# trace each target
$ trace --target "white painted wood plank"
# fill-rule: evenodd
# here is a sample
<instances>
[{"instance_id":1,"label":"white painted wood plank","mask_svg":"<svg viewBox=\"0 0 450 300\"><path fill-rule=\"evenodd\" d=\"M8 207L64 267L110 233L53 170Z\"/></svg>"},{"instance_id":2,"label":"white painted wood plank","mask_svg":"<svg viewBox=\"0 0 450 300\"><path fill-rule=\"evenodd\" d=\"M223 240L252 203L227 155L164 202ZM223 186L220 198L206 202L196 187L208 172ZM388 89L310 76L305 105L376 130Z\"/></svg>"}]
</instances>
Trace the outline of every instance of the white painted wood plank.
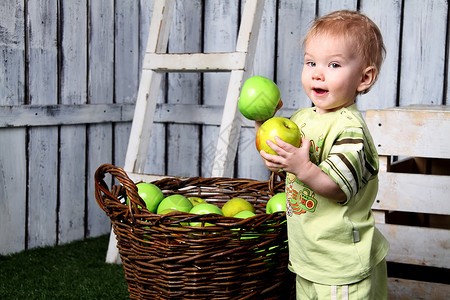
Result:
<instances>
[{"instance_id":1,"label":"white painted wood plank","mask_svg":"<svg viewBox=\"0 0 450 300\"><path fill-rule=\"evenodd\" d=\"M89 26L90 30L89 51L88 89L89 103L94 104L113 103L113 91L110 87L114 85L114 0L108 0L106 1L93 1L88 3L89 7L90 21ZM87 149L87 174L86 178L87 182L86 227L86 235L89 237L95 237L109 232L111 226L109 218L96 202L95 195L94 175L97 168L104 163L112 162L112 154L113 150L112 137L112 124L94 124L87 127L88 142Z\"/></svg>"},{"instance_id":2,"label":"white painted wood plank","mask_svg":"<svg viewBox=\"0 0 450 300\"><path fill-rule=\"evenodd\" d=\"M13 128L11 129L0 129L0 218L1 222L0 231L0 254L6 254L20 251L25 248L25 238L26 230L25 225L26 203L26 130L22 128ZM23 1L9 1L0 5L2 15L0 22L0 105L18 105L24 103L25 68L24 33L24 6Z\"/></svg>"},{"instance_id":3,"label":"white painted wood plank","mask_svg":"<svg viewBox=\"0 0 450 300\"><path fill-rule=\"evenodd\" d=\"M206 72L213 72L228 71L238 69L243 69L245 66L245 54L235 52L233 53L173 53L169 54L153 53L149 53L145 56L143 68L164 72L193 72L197 71Z\"/></svg>"},{"instance_id":4,"label":"white painted wood plank","mask_svg":"<svg viewBox=\"0 0 450 300\"><path fill-rule=\"evenodd\" d=\"M345 9L356 10L357 8L357 1L355 0L342 0L340 1L318 1L318 16L322 16L332 12L332 11Z\"/></svg>"},{"instance_id":5,"label":"white painted wood plank","mask_svg":"<svg viewBox=\"0 0 450 300\"><path fill-rule=\"evenodd\" d=\"M398 67L400 40L399 40L401 25L402 1L395 1L374 0L370 1L360 1L360 10L374 21L380 29L386 49L386 56L380 71L379 77L371 89L369 93L359 96L357 103L358 109L363 110L374 109L378 109L395 106L397 99L398 77Z\"/></svg>"},{"instance_id":6,"label":"white painted wood plank","mask_svg":"<svg viewBox=\"0 0 450 300\"><path fill-rule=\"evenodd\" d=\"M384 224L385 222L386 211L373 209L372 212L376 223L379 224Z\"/></svg>"},{"instance_id":7,"label":"white painted wood plank","mask_svg":"<svg viewBox=\"0 0 450 300\"><path fill-rule=\"evenodd\" d=\"M450 230L443 229L415 227L387 224L377 224L376 227L380 230L390 243L390 250L387 257L387 261L408 264L412 264L445 268L450 268Z\"/></svg>"},{"instance_id":8,"label":"white painted wood plank","mask_svg":"<svg viewBox=\"0 0 450 300\"><path fill-rule=\"evenodd\" d=\"M166 124L155 123L160 121L156 115L152 128L149 146L150 151L147 151L147 156L144 168L144 173L151 174L164 174L165 170L165 144L160 141L165 141L166 131ZM142 62L144 57L148 38L149 30L153 9L154 1L140 0L140 25L140 47L141 57L139 66L142 66ZM162 81L158 96L157 105L164 103L166 97L165 86L165 76Z\"/></svg>"},{"instance_id":9,"label":"white painted wood plank","mask_svg":"<svg viewBox=\"0 0 450 300\"><path fill-rule=\"evenodd\" d=\"M25 129L19 128L11 129L0 129L0 218L1 222L0 231L0 255L18 252L25 249L26 199L26 188L27 184L26 179Z\"/></svg>"},{"instance_id":10,"label":"white painted wood plank","mask_svg":"<svg viewBox=\"0 0 450 300\"><path fill-rule=\"evenodd\" d=\"M276 59L275 54L275 46L276 26L277 4L275 0L266 0L260 26L257 46L256 47L252 75L259 75L274 79L274 72ZM257 151L254 142L256 134L254 127L254 122L246 119L241 116L243 129L242 127L240 134L237 156L237 177L244 178L250 178L260 180L268 180L270 172L265 166L261 157ZM250 128L243 128L249 124Z\"/></svg>"},{"instance_id":11,"label":"white painted wood plank","mask_svg":"<svg viewBox=\"0 0 450 300\"><path fill-rule=\"evenodd\" d=\"M370 110L366 112L366 120L378 151L379 155L389 155L412 156L436 158L450 158L450 141L443 137L447 136L450 131L450 106L427 106L423 107L417 106L415 107L404 107L396 109L376 110Z\"/></svg>"},{"instance_id":12,"label":"white painted wood plank","mask_svg":"<svg viewBox=\"0 0 450 300\"><path fill-rule=\"evenodd\" d=\"M234 69L231 73L224 108L214 160L212 172L212 176L221 176L230 177L234 176L234 166L240 133L242 118L237 106L241 87L245 80L250 76L253 66L255 53L265 1L260 0L258 1L247 1L245 4L243 14L239 28L238 39L236 45L236 52L247 52L245 68L243 71Z\"/></svg>"},{"instance_id":13,"label":"white painted wood plank","mask_svg":"<svg viewBox=\"0 0 450 300\"><path fill-rule=\"evenodd\" d=\"M139 84L139 39L139 2L135 1L115 1L115 30L116 34L115 49L115 103L135 103ZM115 165L127 167L125 161L130 134L131 127L131 123L117 123L114 127L114 155L113 160Z\"/></svg>"},{"instance_id":14,"label":"white painted wood plank","mask_svg":"<svg viewBox=\"0 0 450 300\"><path fill-rule=\"evenodd\" d=\"M450 188L450 176L436 175L408 174L402 173L379 172L379 190L373 208L383 210L402 211L418 213L439 214L445 214L450 215L450 204L449 200Z\"/></svg>"},{"instance_id":15,"label":"white painted wood plank","mask_svg":"<svg viewBox=\"0 0 450 300\"><path fill-rule=\"evenodd\" d=\"M59 198L58 227L58 243L65 243L84 238L85 197L86 163L86 127L82 125L62 126L60 130ZM62 45L61 88L60 86L61 104L85 104L87 96L86 78L87 74L87 48L85 36L87 29L87 8L86 1L75 2L67 1L60 6L64 17L61 30L62 37Z\"/></svg>"},{"instance_id":16,"label":"white painted wood plank","mask_svg":"<svg viewBox=\"0 0 450 300\"><path fill-rule=\"evenodd\" d=\"M152 128L155 109L162 76L154 71L142 69L140 76L138 70L136 81L138 86L135 112L131 126L125 125L117 125L116 130L118 140L115 141L116 145L126 145L125 141L121 140L124 136L129 136L126 151L122 148L115 152L119 154L115 156L116 166L121 160L124 153L124 171L136 171L142 173L145 169L146 165L146 161ZM170 28L169 24L173 11L173 1L156 0L154 4L146 48L146 52L166 52L168 36ZM119 261L118 249L114 246L114 231L110 232L110 242L107 253L106 262L115 263ZM127 45L135 40L130 41L128 35L133 36L133 32L138 32L138 40L141 41L141 33L135 28L138 24L132 22L128 22L135 25L125 29L131 29L130 32L121 31L123 34L120 39ZM127 68L127 57L116 56L117 65L121 68ZM136 20L136 16L130 13L138 9L132 9L128 15L132 20ZM118 26L124 28L123 20L119 19ZM133 50L139 54L139 45ZM133 87L125 91L133 93ZM120 11L126 11L124 7L120 6ZM133 42L131 46L136 46Z\"/></svg>"},{"instance_id":17,"label":"white painted wood plank","mask_svg":"<svg viewBox=\"0 0 450 300\"><path fill-rule=\"evenodd\" d=\"M233 177L235 154L237 150L242 119L239 111L237 107L237 103L239 98L239 89L235 88L241 86L245 80L244 71L231 71L229 86L227 93L227 97L224 106L224 111L219 132L214 158L211 174L212 177Z\"/></svg>"},{"instance_id":18,"label":"white painted wood plank","mask_svg":"<svg viewBox=\"0 0 450 300\"><path fill-rule=\"evenodd\" d=\"M403 31L402 35L400 93L400 105L403 106L411 104L443 104L446 38L448 27L447 21L448 7L447 1L404 1Z\"/></svg>"},{"instance_id":19,"label":"white painted wood plank","mask_svg":"<svg viewBox=\"0 0 450 300\"><path fill-rule=\"evenodd\" d=\"M280 89L281 97L283 100L284 106L281 110L288 108L293 109L298 109L302 107L311 107L311 102L307 97L303 89L301 81L301 74L303 67L304 61L303 57L304 51L302 43L312 21L314 20L316 12L316 0L305 0L303 1L283 1L279 2L278 17L277 57L276 72L276 82Z\"/></svg>"},{"instance_id":20,"label":"white painted wood plank","mask_svg":"<svg viewBox=\"0 0 450 300\"><path fill-rule=\"evenodd\" d=\"M235 51L236 47L238 27L238 17L239 13L238 8L239 0L214 0L212 1L206 1L204 5L204 52L228 52ZM205 73L203 77L203 104L208 105L224 105L230 78L230 73ZM219 126L203 126L202 131L202 159L201 176L210 178L219 134Z\"/></svg>"},{"instance_id":21,"label":"white painted wood plank","mask_svg":"<svg viewBox=\"0 0 450 300\"><path fill-rule=\"evenodd\" d=\"M28 203L28 248L40 247L50 245L55 245L57 241L57 210L58 154L58 128L54 126L48 127L29 128L28 155L28 170L29 174ZM58 81L57 32L57 1L45 1L41 2L31 1L28 5L28 39L29 96L31 105L54 105L58 103Z\"/></svg>"},{"instance_id":22,"label":"white painted wood plank","mask_svg":"<svg viewBox=\"0 0 450 300\"><path fill-rule=\"evenodd\" d=\"M426 299L429 300L438 300L447 299L450 294L450 285L446 284L431 282L418 281L399 278L388 278L388 295L389 299L394 300Z\"/></svg>"},{"instance_id":23,"label":"white painted wood plank","mask_svg":"<svg viewBox=\"0 0 450 300\"><path fill-rule=\"evenodd\" d=\"M167 174L177 176L198 176L200 169L200 127L191 123L183 124L168 124L167 127ZM202 1L195 1L183 2L177 1L176 3L174 16L172 20L172 30L169 39L169 47L168 52L173 53L196 53L195 56L203 56L208 54L198 53L202 51L202 25L199 21L202 11ZM167 101L175 106L182 104L188 104L195 105L201 103L201 73L198 72L194 73L172 73L168 74ZM193 62L199 66L203 63L206 66L212 62L206 59L202 62ZM176 116L178 118L188 113L184 111L180 111ZM194 119L198 118L197 112L193 111L191 117ZM181 63L177 68L182 68Z\"/></svg>"},{"instance_id":24,"label":"white painted wood plank","mask_svg":"<svg viewBox=\"0 0 450 300\"><path fill-rule=\"evenodd\" d=\"M147 155L153 122L154 115L162 74L149 70L143 69L141 75L136 103L136 107L126 154L124 170L142 172L145 170L145 162ZM173 11L173 1L156 1L154 7L148 42L147 41L146 52L166 52L168 37Z\"/></svg>"}]
</instances>

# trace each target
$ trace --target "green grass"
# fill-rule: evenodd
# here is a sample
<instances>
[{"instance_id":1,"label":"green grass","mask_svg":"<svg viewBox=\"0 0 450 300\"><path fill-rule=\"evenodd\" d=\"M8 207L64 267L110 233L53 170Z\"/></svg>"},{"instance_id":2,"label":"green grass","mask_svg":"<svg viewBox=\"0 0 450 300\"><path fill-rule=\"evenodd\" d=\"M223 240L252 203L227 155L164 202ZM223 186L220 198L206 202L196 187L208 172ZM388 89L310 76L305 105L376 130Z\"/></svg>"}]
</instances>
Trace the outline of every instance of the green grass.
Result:
<instances>
[{"instance_id":1,"label":"green grass","mask_svg":"<svg viewBox=\"0 0 450 300\"><path fill-rule=\"evenodd\" d=\"M65 245L28 250L12 255L0 256L0 299L122 299L128 299L129 296L123 270L122 265L104 263L107 249L109 234L96 238L92 238Z\"/></svg>"}]
</instances>

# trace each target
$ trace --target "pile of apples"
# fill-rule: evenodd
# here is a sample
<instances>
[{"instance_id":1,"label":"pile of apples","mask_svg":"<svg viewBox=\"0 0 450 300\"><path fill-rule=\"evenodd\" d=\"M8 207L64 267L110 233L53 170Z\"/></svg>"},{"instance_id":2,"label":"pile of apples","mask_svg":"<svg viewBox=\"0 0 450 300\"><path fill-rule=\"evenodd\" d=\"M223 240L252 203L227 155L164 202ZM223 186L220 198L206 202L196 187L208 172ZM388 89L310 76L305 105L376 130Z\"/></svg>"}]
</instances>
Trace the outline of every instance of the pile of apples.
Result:
<instances>
[{"instance_id":1,"label":"pile of apples","mask_svg":"<svg viewBox=\"0 0 450 300\"><path fill-rule=\"evenodd\" d=\"M136 185L139 195L145 203L148 210L153 213L162 214L167 214L171 212L176 211L200 215L207 214L215 214L227 217L232 217L244 219L255 216L255 209L250 202L242 198L236 197L229 200L220 209L217 205L210 203L199 197L186 197L180 194L175 194L165 197L159 187L151 183L141 182ZM266 213L271 214L277 212L286 212L286 206L285 193L278 193L269 199L266 205ZM190 222L189 226L202 226L202 222ZM206 223L205 226L213 225ZM127 199L127 204L129 203L129 199Z\"/></svg>"}]
</instances>

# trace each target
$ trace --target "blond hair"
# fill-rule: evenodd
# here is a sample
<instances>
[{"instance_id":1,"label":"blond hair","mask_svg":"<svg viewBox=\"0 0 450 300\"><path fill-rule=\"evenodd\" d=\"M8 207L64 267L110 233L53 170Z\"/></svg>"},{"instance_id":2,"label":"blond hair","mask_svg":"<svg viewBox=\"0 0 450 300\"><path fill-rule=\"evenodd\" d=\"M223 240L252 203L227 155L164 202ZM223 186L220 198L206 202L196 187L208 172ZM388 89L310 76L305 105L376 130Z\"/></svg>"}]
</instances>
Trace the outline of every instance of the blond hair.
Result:
<instances>
[{"instance_id":1,"label":"blond hair","mask_svg":"<svg viewBox=\"0 0 450 300\"><path fill-rule=\"evenodd\" d=\"M376 68L376 75L379 74L386 52L381 33L377 25L371 19L357 11L347 10L339 10L326 15L315 20L305 38L303 42L304 46L313 37L323 34L329 35L333 37L342 37L347 41L353 42L356 52L362 59L366 67L372 66Z\"/></svg>"}]
</instances>

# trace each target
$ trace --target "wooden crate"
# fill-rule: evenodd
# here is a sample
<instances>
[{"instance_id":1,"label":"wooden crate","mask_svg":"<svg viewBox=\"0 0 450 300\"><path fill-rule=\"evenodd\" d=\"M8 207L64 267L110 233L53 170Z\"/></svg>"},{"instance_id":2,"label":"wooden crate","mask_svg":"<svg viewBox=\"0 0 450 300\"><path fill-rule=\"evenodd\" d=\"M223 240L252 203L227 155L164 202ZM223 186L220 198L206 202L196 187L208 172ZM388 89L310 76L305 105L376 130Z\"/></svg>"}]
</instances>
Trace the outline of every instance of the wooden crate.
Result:
<instances>
[{"instance_id":1,"label":"wooden crate","mask_svg":"<svg viewBox=\"0 0 450 300\"><path fill-rule=\"evenodd\" d=\"M390 242L391 248L387 257L389 280L389 299L448 299L450 292L450 142L450 106L409 106L378 110L366 111L366 119L380 157L379 190L373 209L376 217L377 226Z\"/></svg>"}]
</instances>

